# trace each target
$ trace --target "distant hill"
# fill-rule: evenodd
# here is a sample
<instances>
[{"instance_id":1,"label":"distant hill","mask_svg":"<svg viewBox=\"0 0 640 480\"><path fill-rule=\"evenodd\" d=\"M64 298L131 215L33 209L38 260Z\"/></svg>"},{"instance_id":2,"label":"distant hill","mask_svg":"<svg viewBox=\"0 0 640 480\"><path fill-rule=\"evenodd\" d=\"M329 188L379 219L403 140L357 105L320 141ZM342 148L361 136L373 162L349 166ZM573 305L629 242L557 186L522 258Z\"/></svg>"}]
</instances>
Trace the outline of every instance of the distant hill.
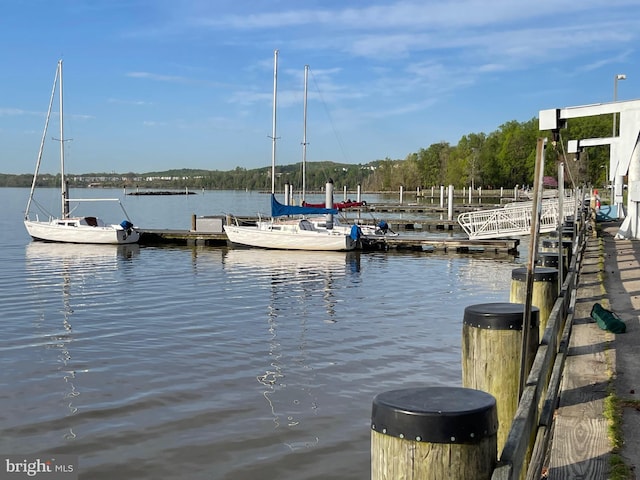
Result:
<instances>
[{"instance_id":1,"label":"distant hill","mask_svg":"<svg viewBox=\"0 0 640 480\"><path fill-rule=\"evenodd\" d=\"M183 168L140 173L130 172L125 173L101 172L79 173L67 173L66 175L71 187L106 187L185 188L228 189L271 190L271 166L254 169L247 169L239 167L233 170L227 171ZM322 189L330 178L338 186L348 185L354 189L368 179L375 166L371 164L365 166L341 163L328 162L307 162L306 167L306 185L309 190ZM302 164L300 163L276 166L276 185L280 191L287 182L299 190L302 185ZM0 174L0 187L31 187L32 174ZM38 186L56 187L59 183L58 175L44 174L38 176Z\"/></svg>"}]
</instances>

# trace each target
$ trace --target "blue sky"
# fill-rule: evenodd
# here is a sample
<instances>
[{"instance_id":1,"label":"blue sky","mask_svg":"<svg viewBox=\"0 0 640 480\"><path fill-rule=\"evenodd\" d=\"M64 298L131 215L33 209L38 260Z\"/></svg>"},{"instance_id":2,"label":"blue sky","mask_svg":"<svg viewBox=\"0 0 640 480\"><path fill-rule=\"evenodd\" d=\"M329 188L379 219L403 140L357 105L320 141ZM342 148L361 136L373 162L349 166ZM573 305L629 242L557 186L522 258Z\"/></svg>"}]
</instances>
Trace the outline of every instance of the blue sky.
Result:
<instances>
[{"instance_id":1,"label":"blue sky","mask_svg":"<svg viewBox=\"0 0 640 480\"><path fill-rule=\"evenodd\" d=\"M618 100L637 99L640 85L640 2L636 0L411 0L405 1L301 0L17 0L4 2L0 19L0 173L31 173L34 168L58 58L64 59L65 127L67 170L73 173L100 172L144 172L180 168L231 169L265 167L271 165L271 118L273 79L273 50L279 49L277 164L292 164L302 159L304 64L310 65L306 159L359 164L385 158L399 159L441 140L456 144L462 135L479 132L490 133L509 120L528 121L542 109L612 101L615 74L625 73L628 79L618 82ZM57 121L51 121L42 171L57 172Z\"/></svg>"}]
</instances>

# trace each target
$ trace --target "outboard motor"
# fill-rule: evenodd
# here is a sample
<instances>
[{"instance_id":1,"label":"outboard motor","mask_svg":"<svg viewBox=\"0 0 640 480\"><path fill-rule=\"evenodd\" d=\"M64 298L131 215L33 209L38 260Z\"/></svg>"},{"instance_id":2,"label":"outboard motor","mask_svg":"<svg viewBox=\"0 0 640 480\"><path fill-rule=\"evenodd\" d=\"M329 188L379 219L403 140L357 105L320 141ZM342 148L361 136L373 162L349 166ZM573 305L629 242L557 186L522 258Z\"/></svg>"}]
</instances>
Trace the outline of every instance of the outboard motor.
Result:
<instances>
[{"instance_id":1,"label":"outboard motor","mask_svg":"<svg viewBox=\"0 0 640 480\"><path fill-rule=\"evenodd\" d=\"M132 229L134 225L132 223L125 219L120 224L124 231L123 240L126 240L128 236L130 236L132 232Z\"/></svg>"},{"instance_id":2,"label":"outboard motor","mask_svg":"<svg viewBox=\"0 0 640 480\"><path fill-rule=\"evenodd\" d=\"M133 226L133 224L127 220L123 220L120 225L126 230L131 229Z\"/></svg>"}]
</instances>

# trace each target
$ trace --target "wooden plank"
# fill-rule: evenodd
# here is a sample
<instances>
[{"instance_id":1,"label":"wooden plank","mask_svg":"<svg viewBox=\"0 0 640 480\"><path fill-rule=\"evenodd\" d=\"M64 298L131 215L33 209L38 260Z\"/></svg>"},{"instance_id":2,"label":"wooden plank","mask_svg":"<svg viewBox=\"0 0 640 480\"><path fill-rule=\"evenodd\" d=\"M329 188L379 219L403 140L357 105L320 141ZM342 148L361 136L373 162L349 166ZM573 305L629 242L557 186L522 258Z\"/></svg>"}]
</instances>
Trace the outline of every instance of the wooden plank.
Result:
<instances>
[{"instance_id":1,"label":"wooden plank","mask_svg":"<svg viewBox=\"0 0 640 480\"><path fill-rule=\"evenodd\" d=\"M593 304L595 294L600 292L597 276L599 269L598 263L599 255L595 250L579 269L579 276L572 272L575 281L580 277L578 294L575 298L573 324L561 387L559 406L554 422L553 447L550 452L548 478L556 480L573 479L577 478L586 480L607 478L611 448L608 436L608 422L604 417L604 400L608 393L610 376L606 352L611 335L599 329L590 318L590 309ZM582 257L579 251L577 260L581 263Z\"/></svg>"},{"instance_id":2,"label":"wooden plank","mask_svg":"<svg viewBox=\"0 0 640 480\"><path fill-rule=\"evenodd\" d=\"M549 480L579 479L584 480L600 480L607 477L608 469L608 455L610 447L607 437L607 420L602 417L598 418L587 418L563 415L557 418L555 423L553 447L551 452L548 476Z\"/></svg>"}]
</instances>

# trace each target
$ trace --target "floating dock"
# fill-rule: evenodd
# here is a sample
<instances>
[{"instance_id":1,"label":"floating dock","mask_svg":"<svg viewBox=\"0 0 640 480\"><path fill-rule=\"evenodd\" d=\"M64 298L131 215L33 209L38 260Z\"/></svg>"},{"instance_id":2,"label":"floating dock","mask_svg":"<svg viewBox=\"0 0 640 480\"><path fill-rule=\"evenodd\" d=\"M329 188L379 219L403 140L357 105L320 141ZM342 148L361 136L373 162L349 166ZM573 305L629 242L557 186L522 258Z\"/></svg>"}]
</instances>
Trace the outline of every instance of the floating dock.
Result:
<instances>
[{"instance_id":1,"label":"floating dock","mask_svg":"<svg viewBox=\"0 0 640 480\"><path fill-rule=\"evenodd\" d=\"M177 195L192 195L196 193L186 190L182 191L139 191L127 193L126 195L135 196L156 196Z\"/></svg>"},{"instance_id":2,"label":"floating dock","mask_svg":"<svg viewBox=\"0 0 640 480\"><path fill-rule=\"evenodd\" d=\"M363 237L362 241L364 250L388 250L392 249L401 250L424 251L428 252L432 251L448 253L479 253L496 255L500 254L517 255L518 251L519 239L473 240L462 238L449 237L443 238L429 238L416 235L397 236L377 236Z\"/></svg>"},{"instance_id":3,"label":"floating dock","mask_svg":"<svg viewBox=\"0 0 640 480\"><path fill-rule=\"evenodd\" d=\"M475 253L495 255L518 255L519 239L473 240L452 237L432 238L416 235L399 235L397 236L364 236L362 240L363 250L404 250L428 252L461 253ZM140 229L141 235L139 244L143 245L226 246L228 241L225 233L212 233L189 230L147 229Z\"/></svg>"}]
</instances>

